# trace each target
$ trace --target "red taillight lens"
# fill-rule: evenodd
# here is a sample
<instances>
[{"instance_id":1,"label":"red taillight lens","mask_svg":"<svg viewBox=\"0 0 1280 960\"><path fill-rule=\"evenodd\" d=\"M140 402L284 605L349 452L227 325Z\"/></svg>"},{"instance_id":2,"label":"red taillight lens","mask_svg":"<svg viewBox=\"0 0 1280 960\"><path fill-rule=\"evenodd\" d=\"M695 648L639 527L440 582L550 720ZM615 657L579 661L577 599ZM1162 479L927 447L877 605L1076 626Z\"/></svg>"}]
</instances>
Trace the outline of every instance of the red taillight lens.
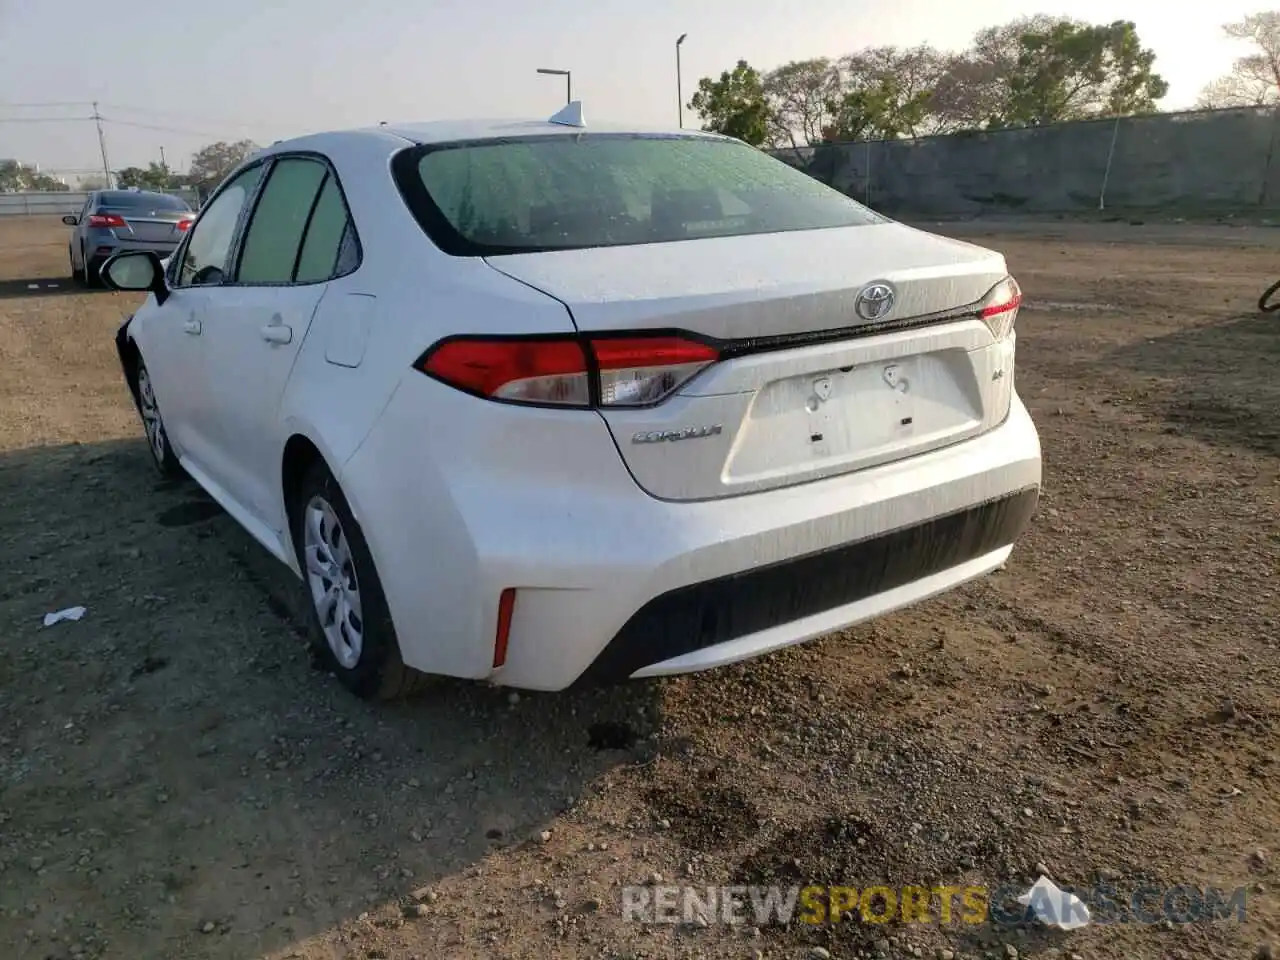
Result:
<instances>
[{"instance_id":1,"label":"red taillight lens","mask_svg":"<svg viewBox=\"0 0 1280 960\"><path fill-rule=\"evenodd\" d=\"M528 403L586 406L590 401L587 361L581 344L575 339L521 339L509 340L464 338L444 341L431 350L420 367L424 372L454 387L486 398Z\"/></svg>"},{"instance_id":2,"label":"red taillight lens","mask_svg":"<svg viewBox=\"0 0 1280 960\"><path fill-rule=\"evenodd\" d=\"M512 402L579 407L597 405L607 407L645 406L659 402L720 357L716 347L676 335L629 335L602 337L485 338L466 337L444 340L428 351L418 366L422 371L454 387L485 398Z\"/></svg>"},{"instance_id":3,"label":"red taillight lens","mask_svg":"<svg viewBox=\"0 0 1280 960\"><path fill-rule=\"evenodd\" d=\"M1018 284L1012 277L1008 277L993 288L982 301L980 315L996 339L1003 339L1013 330L1019 308L1022 301L1022 293Z\"/></svg>"},{"instance_id":4,"label":"red taillight lens","mask_svg":"<svg viewBox=\"0 0 1280 960\"><path fill-rule=\"evenodd\" d=\"M88 219L88 225L92 227L123 227L127 226L126 221L121 216L114 214L91 214Z\"/></svg>"},{"instance_id":5,"label":"red taillight lens","mask_svg":"<svg viewBox=\"0 0 1280 960\"><path fill-rule=\"evenodd\" d=\"M178 221L175 226L179 232L186 232L190 227L193 222L194 218L186 218Z\"/></svg>"}]
</instances>

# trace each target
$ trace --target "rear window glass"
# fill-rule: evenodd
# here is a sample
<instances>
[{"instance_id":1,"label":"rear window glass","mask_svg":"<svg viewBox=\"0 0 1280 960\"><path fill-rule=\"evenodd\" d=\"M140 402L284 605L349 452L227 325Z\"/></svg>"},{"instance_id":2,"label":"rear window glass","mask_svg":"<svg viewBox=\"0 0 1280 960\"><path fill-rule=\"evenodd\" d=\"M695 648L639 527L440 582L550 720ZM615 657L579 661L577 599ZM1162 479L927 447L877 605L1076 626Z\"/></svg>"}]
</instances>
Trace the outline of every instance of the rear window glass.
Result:
<instances>
[{"instance_id":1,"label":"rear window glass","mask_svg":"<svg viewBox=\"0 0 1280 960\"><path fill-rule=\"evenodd\" d=\"M181 198L169 195L143 192L115 192L100 194L98 206L116 209L137 209L186 211L190 209L189 205Z\"/></svg>"},{"instance_id":2,"label":"rear window glass","mask_svg":"<svg viewBox=\"0 0 1280 960\"><path fill-rule=\"evenodd\" d=\"M421 223L446 252L475 255L625 245L839 227L885 222L880 216L837 191L754 148L735 142L692 137L588 134L429 147L399 164L402 191Z\"/></svg>"}]
</instances>

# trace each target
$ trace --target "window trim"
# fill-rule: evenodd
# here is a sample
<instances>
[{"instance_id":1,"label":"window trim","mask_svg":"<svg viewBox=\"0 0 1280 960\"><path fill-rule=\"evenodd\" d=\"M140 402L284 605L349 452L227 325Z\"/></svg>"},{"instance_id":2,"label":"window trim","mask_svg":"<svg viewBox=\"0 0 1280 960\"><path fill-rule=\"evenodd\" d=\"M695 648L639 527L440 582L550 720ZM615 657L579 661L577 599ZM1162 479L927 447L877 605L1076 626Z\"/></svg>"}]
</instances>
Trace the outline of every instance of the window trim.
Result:
<instances>
[{"instance_id":1,"label":"window trim","mask_svg":"<svg viewBox=\"0 0 1280 960\"><path fill-rule=\"evenodd\" d=\"M340 177L329 158L317 151L290 151L270 155L265 161L269 166L251 200L252 208L245 220L237 225L237 231L232 251L234 266L231 279L216 286L246 288L266 288L302 287L331 282L354 274L363 264L363 249L354 222L354 216ZM284 281L272 281L240 282L239 275L245 238L276 164L287 159L302 159L320 163L325 170L310 207L291 271L291 279ZM318 280L299 281L295 279L301 255L321 195L330 177L336 184L356 246L356 264L346 273L332 273L329 277ZM332 269L336 271L341 244L340 240Z\"/></svg>"},{"instance_id":2,"label":"window trim","mask_svg":"<svg viewBox=\"0 0 1280 960\"><path fill-rule=\"evenodd\" d=\"M572 136L576 139L643 140L677 140L713 142L750 150L756 148L729 137L693 131L681 133L607 132L570 134L539 134L479 138L414 145L404 148L392 156L390 166L393 180L407 209L433 244L445 254L454 257L488 257L599 248L594 246L546 246L524 245L515 247L480 243L466 238L452 225L431 196L418 171L418 165L425 156L438 151L474 147L543 142ZM609 248L644 246L645 242L610 244ZM888 222L882 215L859 203L873 217ZM667 242L688 242L704 238L676 238ZM853 199L829 186L828 190L847 200ZM803 232L804 227L795 230L771 232Z\"/></svg>"},{"instance_id":3,"label":"window trim","mask_svg":"<svg viewBox=\"0 0 1280 960\"><path fill-rule=\"evenodd\" d=\"M196 218L175 253L182 255L170 261L172 273L168 279L171 290L210 289L231 285L225 282L214 284L184 284L179 282L191 240L207 212L231 185L246 173L258 167L269 167L271 158L267 157L243 164L228 175L202 206ZM266 179L264 170L239 212L236 223L233 227L231 243L228 249L228 258L238 258L239 238L245 226L246 211L256 206L256 199Z\"/></svg>"},{"instance_id":4,"label":"window trim","mask_svg":"<svg viewBox=\"0 0 1280 960\"><path fill-rule=\"evenodd\" d=\"M246 162L227 176L201 207L196 219L170 261L172 272L169 285L171 289L270 288L305 286L328 282L350 276L360 269L364 261L364 250L355 223L351 205L336 169L327 156L316 151L297 150L272 154ZM247 283L239 282L238 277L245 236L276 162L289 158L299 158L317 161L325 167L326 175L321 181L308 216L299 247L300 253L310 227L316 204L328 178L333 177L347 215L347 220L356 248L356 263L349 271L334 274L325 279L299 282L295 280ZM189 242L206 210L214 203L227 187L244 173L258 166L265 168L241 211L234 229L228 259L234 266L229 276L238 279L225 279L218 284L180 285L176 284ZM297 265L296 257L292 275L296 277ZM334 271L339 259L335 254Z\"/></svg>"}]
</instances>

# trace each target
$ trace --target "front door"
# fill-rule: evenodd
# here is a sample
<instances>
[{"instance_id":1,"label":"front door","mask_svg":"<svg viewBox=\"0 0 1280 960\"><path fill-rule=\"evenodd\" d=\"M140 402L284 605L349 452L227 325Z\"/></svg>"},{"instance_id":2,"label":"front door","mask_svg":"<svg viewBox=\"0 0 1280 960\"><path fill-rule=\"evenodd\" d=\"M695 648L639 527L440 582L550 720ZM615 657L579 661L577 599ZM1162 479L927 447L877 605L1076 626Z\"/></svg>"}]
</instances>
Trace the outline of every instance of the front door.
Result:
<instances>
[{"instance_id":1,"label":"front door","mask_svg":"<svg viewBox=\"0 0 1280 960\"><path fill-rule=\"evenodd\" d=\"M172 295L146 319L140 344L170 441L185 464L206 473L215 448L216 408L221 391L208 366L206 330L210 313L222 291L219 286L228 274L233 238L263 170L261 164L242 171L202 210L181 253L181 260L168 271Z\"/></svg>"}]
</instances>

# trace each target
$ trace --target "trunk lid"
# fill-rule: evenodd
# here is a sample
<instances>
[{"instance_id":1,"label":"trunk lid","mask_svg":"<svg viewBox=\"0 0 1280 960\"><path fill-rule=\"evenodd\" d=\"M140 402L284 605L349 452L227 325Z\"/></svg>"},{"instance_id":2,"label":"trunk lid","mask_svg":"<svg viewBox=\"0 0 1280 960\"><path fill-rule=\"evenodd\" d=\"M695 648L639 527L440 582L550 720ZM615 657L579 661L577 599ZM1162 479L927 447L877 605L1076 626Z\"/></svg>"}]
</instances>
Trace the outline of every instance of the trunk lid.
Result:
<instances>
[{"instance_id":1,"label":"trunk lid","mask_svg":"<svg viewBox=\"0 0 1280 960\"><path fill-rule=\"evenodd\" d=\"M969 244L935 236L900 224L887 223L844 228L702 239L670 243L592 248L489 257L489 265L566 303L579 329L586 332L675 327L722 339L801 334L856 325L861 322L853 309L855 296L868 282L890 281L898 290L891 317L919 316L975 302L1007 274L1002 255Z\"/></svg>"},{"instance_id":2,"label":"trunk lid","mask_svg":"<svg viewBox=\"0 0 1280 960\"><path fill-rule=\"evenodd\" d=\"M835 229L717 238L663 244L532 253L488 258L492 267L564 302L583 333L677 329L733 343L727 356L661 403L645 409L605 408L601 411L634 478L651 495L674 500L708 499L786 486L886 463L966 439L1003 422L1012 394L1012 335L998 342L979 318L953 313L976 303L1009 274L1001 254L892 223ZM854 307L861 290L876 282L890 284L896 297L891 310L869 323Z\"/></svg>"},{"instance_id":3,"label":"trunk lid","mask_svg":"<svg viewBox=\"0 0 1280 960\"><path fill-rule=\"evenodd\" d=\"M176 226L180 221L192 219L195 215L188 211L165 209L150 210L145 207L104 205L99 212L106 214L116 214L125 220L127 226L114 228L116 235L122 238L144 242L176 242L183 236Z\"/></svg>"}]
</instances>

